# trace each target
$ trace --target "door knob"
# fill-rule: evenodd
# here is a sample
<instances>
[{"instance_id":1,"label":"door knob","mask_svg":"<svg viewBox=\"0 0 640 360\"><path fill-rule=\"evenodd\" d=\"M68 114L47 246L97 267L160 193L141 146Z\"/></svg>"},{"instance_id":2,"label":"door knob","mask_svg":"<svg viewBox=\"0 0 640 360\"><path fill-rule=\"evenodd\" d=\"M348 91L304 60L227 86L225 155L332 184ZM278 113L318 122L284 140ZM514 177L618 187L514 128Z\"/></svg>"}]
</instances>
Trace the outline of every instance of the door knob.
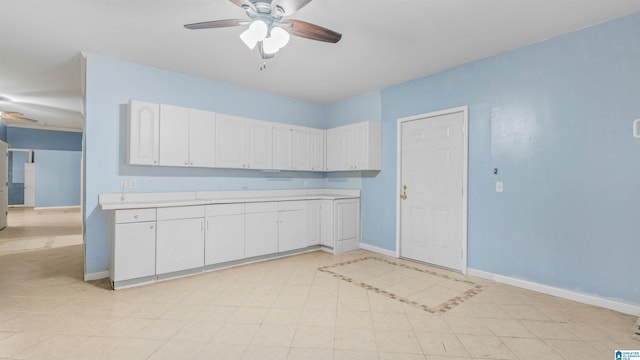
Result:
<instances>
[{"instance_id":1,"label":"door knob","mask_svg":"<svg viewBox=\"0 0 640 360\"><path fill-rule=\"evenodd\" d=\"M405 185L403 185L403 192L400 196L400 197L402 200L406 200L407 199L407 195L406 192L407 186Z\"/></svg>"}]
</instances>

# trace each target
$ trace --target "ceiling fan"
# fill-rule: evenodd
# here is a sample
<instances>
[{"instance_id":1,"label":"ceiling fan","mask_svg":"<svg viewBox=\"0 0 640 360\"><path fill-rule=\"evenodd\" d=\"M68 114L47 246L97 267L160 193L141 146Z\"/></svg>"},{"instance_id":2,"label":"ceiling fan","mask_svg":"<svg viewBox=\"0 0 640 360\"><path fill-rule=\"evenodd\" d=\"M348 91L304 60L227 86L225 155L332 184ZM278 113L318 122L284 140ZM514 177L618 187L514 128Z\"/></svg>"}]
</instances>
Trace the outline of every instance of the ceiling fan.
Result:
<instances>
[{"instance_id":1,"label":"ceiling fan","mask_svg":"<svg viewBox=\"0 0 640 360\"><path fill-rule=\"evenodd\" d=\"M10 112L1 111L0 109L0 119L14 121L21 121L33 123L37 123L39 121L25 117L24 117L22 113L9 111Z\"/></svg>"},{"instance_id":2,"label":"ceiling fan","mask_svg":"<svg viewBox=\"0 0 640 360\"><path fill-rule=\"evenodd\" d=\"M249 26L240 36L241 40L252 50L257 45L262 59L271 59L282 48L288 43L290 34L309 39L332 43L337 43L342 38L341 34L323 27L304 21L284 18L293 14L308 4L312 0L229 0L233 3L245 10L248 20L234 19L218 20L187 24L183 27L193 30L241 26Z\"/></svg>"}]
</instances>

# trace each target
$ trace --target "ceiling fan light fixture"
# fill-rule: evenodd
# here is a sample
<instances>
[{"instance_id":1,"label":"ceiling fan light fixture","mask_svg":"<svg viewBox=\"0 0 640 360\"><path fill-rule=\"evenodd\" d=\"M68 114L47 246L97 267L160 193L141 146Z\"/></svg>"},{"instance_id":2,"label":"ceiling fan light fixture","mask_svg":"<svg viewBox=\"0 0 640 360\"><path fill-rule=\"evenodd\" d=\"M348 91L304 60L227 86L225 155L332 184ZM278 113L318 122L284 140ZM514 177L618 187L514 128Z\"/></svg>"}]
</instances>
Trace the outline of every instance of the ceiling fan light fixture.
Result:
<instances>
[{"instance_id":1,"label":"ceiling fan light fixture","mask_svg":"<svg viewBox=\"0 0 640 360\"><path fill-rule=\"evenodd\" d=\"M264 39L262 44L263 48L263 52L266 54L274 54L278 52L280 48L278 45L276 40L272 37L267 37L269 38Z\"/></svg>"},{"instance_id":2,"label":"ceiling fan light fixture","mask_svg":"<svg viewBox=\"0 0 640 360\"><path fill-rule=\"evenodd\" d=\"M268 28L267 24L263 21L259 20L254 20L251 24L248 29L241 33L240 37L247 47L253 50L258 42L264 40L268 33Z\"/></svg>"},{"instance_id":3,"label":"ceiling fan light fixture","mask_svg":"<svg viewBox=\"0 0 640 360\"><path fill-rule=\"evenodd\" d=\"M282 48L287 45L290 39L290 35L287 31L280 27L274 27L271 31L271 37L280 50L280 48Z\"/></svg>"}]
</instances>

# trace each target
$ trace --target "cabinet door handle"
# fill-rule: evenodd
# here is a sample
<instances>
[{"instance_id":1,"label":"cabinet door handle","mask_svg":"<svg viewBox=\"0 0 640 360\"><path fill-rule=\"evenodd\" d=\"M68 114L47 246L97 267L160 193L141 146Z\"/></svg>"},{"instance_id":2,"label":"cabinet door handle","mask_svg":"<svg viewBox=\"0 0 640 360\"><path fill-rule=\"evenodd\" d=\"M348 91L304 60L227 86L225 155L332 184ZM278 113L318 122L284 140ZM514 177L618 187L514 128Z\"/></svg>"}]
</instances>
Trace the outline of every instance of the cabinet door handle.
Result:
<instances>
[{"instance_id":1,"label":"cabinet door handle","mask_svg":"<svg viewBox=\"0 0 640 360\"><path fill-rule=\"evenodd\" d=\"M210 221L206 220L206 229L208 232L209 228L209 222Z\"/></svg>"},{"instance_id":2,"label":"cabinet door handle","mask_svg":"<svg viewBox=\"0 0 640 360\"><path fill-rule=\"evenodd\" d=\"M149 229L150 227L150 229L154 229L154 225L150 225Z\"/></svg>"}]
</instances>

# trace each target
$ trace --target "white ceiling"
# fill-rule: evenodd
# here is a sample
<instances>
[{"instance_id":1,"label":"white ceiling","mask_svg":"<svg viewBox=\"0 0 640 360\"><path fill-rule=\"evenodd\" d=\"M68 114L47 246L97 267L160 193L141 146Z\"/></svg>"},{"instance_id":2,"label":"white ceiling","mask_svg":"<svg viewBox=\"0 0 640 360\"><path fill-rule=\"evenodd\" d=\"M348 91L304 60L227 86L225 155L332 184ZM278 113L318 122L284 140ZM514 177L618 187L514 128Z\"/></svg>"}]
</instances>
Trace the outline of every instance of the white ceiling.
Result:
<instances>
[{"instance_id":1,"label":"white ceiling","mask_svg":"<svg viewBox=\"0 0 640 360\"><path fill-rule=\"evenodd\" d=\"M640 10L639 0L315 0L290 17L314 23L342 33L344 38L335 45L296 37L269 62L265 71L259 71L261 61L255 49L252 53L237 37L244 30L240 27L191 31L183 28L182 24L228 18L246 18L243 10L226 0L0 0L0 94L12 98L12 103L0 102L0 110L21 112L47 126L82 128L80 52L94 53L217 81L321 103L327 103L409 80L635 12Z\"/></svg>"}]
</instances>

